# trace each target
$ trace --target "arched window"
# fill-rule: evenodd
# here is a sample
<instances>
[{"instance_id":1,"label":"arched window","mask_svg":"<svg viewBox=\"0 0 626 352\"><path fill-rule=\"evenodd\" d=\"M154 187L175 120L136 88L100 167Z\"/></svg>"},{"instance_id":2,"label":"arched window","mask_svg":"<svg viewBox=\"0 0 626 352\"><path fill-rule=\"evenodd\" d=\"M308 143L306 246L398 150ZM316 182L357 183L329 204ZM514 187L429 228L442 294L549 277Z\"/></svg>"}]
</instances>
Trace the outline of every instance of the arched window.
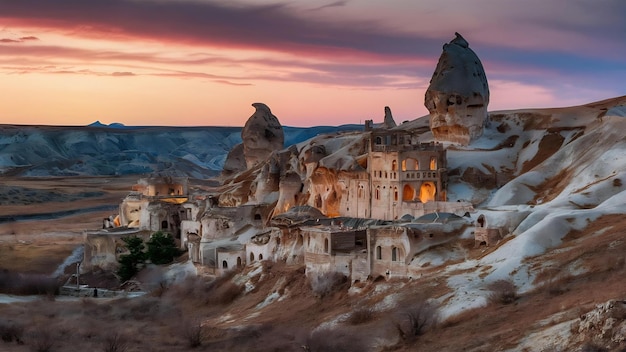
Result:
<instances>
[{"instance_id":1,"label":"arched window","mask_svg":"<svg viewBox=\"0 0 626 352\"><path fill-rule=\"evenodd\" d=\"M392 261L397 261L398 256L397 253L397 249L396 247L392 247Z\"/></svg>"},{"instance_id":2,"label":"arched window","mask_svg":"<svg viewBox=\"0 0 626 352\"><path fill-rule=\"evenodd\" d=\"M161 222L161 229L168 229L168 222L169 221L165 220Z\"/></svg>"},{"instance_id":3,"label":"arched window","mask_svg":"<svg viewBox=\"0 0 626 352\"><path fill-rule=\"evenodd\" d=\"M250 252L250 262L253 262L254 260L254 256L253 252Z\"/></svg>"},{"instance_id":4,"label":"arched window","mask_svg":"<svg viewBox=\"0 0 626 352\"><path fill-rule=\"evenodd\" d=\"M418 170L419 170L419 163L417 159L412 158L408 158L402 161L402 167L403 171Z\"/></svg>"},{"instance_id":5,"label":"arched window","mask_svg":"<svg viewBox=\"0 0 626 352\"><path fill-rule=\"evenodd\" d=\"M477 222L478 227L485 227L485 223L486 225L484 214L483 216L482 214L478 217Z\"/></svg>"},{"instance_id":6,"label":"arched window","mask_svg":"<svg viewBox=\"0 0 626 352\"><path fill-rule=\"evenodd\" d=\"M380 199L380 186L377 186L375 192L375 199L378 200Z\"/></svg>"},{"instance_id":7,"label":"arched window","mask_svg":"<svg viewBox=\"0 0 626 352\"><path fill-rule=\"evenodd\" d=\"M226 260L223 260L222 264L222 268L225 269L229 268L228 267L228 264Z\"/></svg>"},{"instance_id":8,"label":"arched window","mask_svg":"<svg viewBox=\"0 0 626 352\"><path fill-rule=\"evenodd\" d=\"M394 187L394 201L398 201L398 196L399 196L398 192L398 188L396 187Z\"/></svg>"},{"instance_id":9,"label":"arched window","mask_svg":"<svg viewBox=\"0 0 626 352\"><path fill-rule=\"evenodd\" d=\"M325 238L324 241L324 251L325 253L329 253L329 242L328 238Z\"/></svg>"},{"instance_id":10,"label":"arched window","mask_svg":"<svg viewBox=\"0 0 626 352\"><path fill-rule=\"evenodd\" d=\"M263 260L263 255L261 254L260 253L258 257L260 262L261 261Z\"/></svg>"},{"instance_id":11,"label":"arched window","mask_svg":"<svg viewBox=\"0 0 626 352\"><path fill-rule=\"evenodd\" d=\"M430 158L430 170L437 170L437 158L433 156L433 157Z\"/></svg>"},{"instance_id":12,"label":"arched window","mask_svg":"<svg viewBox=\"0 0 626 352\"><path fill-rule=\"evenodd\" d=\"M396 171L397 169L397 162L398 161L394 160L392 162L392 171Z\"/></svg>"},{"instance_id":13,"label":"arched window","mask_svg":"<svg viewBox=\"0 0 626 352\"><path fill-rule=\"evenodd\" d=\"M254 220L261 220L261 215L257 213L257 214L254 215Z\"/></svg>"},{"instance_id":14,"label":"arched window","mask_svg":"<svg viewBox=\"0 0 626 352\"><path fill-rule=\"evenodd\" d=\"M377 260L381 260L382 258L382 250L381 246L377 246L376 249L376 258Z\"/></svg>"},{"instance_id":15,"label":"arched window","mask_svg":"<svg viewBox=\"0 0 626 352\"><path fill-rule=\"evenodd\" d=\"M382 144L382 139L379 135L377 138L376 136L375 143L375 144L379 145Z\"/></svg>"},{"instance_id":16,"label":"arched window","mask_svg":"<svg viewBox=\"0 0 626 352\"><path fill-rule=\"evenodd\" d=\"M237 257L237 267L240 268L242 267L242 261L241 257Z\"/></svg>"},{"instance_id":17,"label":"arched window","mask_svg":"<svg viewBox=\"0 0 626 352\"><path fill-rule=\"evenodd\" d=\"M359 184L358 188L357 197L359 198L363 198L363 185Z\"/></svg>"}]
</instances>

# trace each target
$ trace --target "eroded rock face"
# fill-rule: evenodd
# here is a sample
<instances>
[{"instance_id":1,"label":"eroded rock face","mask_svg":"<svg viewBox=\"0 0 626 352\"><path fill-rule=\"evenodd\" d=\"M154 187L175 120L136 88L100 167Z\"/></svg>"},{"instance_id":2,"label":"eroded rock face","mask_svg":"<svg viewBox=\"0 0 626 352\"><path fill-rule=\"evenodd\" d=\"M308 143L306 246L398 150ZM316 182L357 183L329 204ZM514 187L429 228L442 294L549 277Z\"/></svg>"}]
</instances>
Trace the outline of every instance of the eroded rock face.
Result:
<instances>
[{"instance_id":1,"label":"eroded rock face","mask_svg":"<svg viewBox=\"0 0 626 352\"><path fill-rule=\"evenodd\" d=\"M244 150L243 142L234 146L229 152L225 161L222 172L222 175L229 176L245 170L247 166L243 152Z\"/></svg>"},{"instance_id":2,"label":"eroded rock face","mask_svg":"<svg viewBox=\"0 0 626 352\"><path fill-rule=\"evenodd\" d=\"M447 141L467 145L482 135L484 124L487 118L487 108L489 101L489 88L483 67L477 55L470 49L467 41L460 34L456 33L456 38L443 46L443 50L425 95L425 105L428 109L430 114L430 127L434 137L440 141Z\"/></svg>"},{"instance_id":3,"label":"eroded rock face","mask_svg":"<svg viewBox=\"0 0 626 352\"><path fill-rule=\"evenodd\" d=\"M255 112L247 121L242 131L243 148L243 152L247 168L249 169L260 162L264 161L274 151L283 149L284 139L284 134L281 126L277 118L272 114L270 109L264 103L255 103L251 105L256 108Z\"/></svg>"},{"instance_id":4,"label":"eroded rock face","mask_svg":"<svg viewBox=\"0 0 626 352\"><path fill-rule=\"evenodd\" d=\"M383 126L381 127L388 128L392 128L398 126L393 118L390 108L387 105L384 109L385 114L384 119Z\"/></svg>"}]
</instances>

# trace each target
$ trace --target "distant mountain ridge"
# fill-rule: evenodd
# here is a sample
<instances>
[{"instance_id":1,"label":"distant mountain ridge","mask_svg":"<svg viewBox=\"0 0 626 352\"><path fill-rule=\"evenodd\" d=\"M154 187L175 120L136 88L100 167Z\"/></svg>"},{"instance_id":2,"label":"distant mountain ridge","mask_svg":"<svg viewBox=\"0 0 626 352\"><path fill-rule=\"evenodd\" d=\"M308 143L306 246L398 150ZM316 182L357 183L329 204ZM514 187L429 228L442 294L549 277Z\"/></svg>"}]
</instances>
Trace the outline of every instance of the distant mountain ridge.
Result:
<instances>
[{"instance_id":1,"label":"distant mountain ridge","mask_svg":"<svg viewBox=\"0 0 626 352\"><path fill-rule=\"evenodd\" d=\"M31 176L85 176L141 174L166 171L174 174L200 178L204 178L216 175L221 171L227 154L233 146L241 142L241 127L177 127L155 126L127 126L117 123L106 125L98 121L86 126L46 126L0 125L0 175ZM320 134L337 132L363 130L363 125L355 125L306 127L283 127L285 134L285 146L298 143Z\"/></svg>"}]
</instances>

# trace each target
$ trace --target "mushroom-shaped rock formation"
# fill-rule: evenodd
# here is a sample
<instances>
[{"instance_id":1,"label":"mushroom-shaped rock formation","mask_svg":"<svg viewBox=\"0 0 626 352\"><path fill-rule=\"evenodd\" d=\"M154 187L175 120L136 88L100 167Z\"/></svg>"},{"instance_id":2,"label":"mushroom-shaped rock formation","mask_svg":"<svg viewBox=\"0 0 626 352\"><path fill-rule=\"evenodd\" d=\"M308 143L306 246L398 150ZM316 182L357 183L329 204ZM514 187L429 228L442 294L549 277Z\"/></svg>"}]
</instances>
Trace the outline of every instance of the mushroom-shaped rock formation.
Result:
<instances>
[{"instance_id":1,"label":"mushroom-shaped rock formation","mask_svg":"<svg viewBox=\"0 0 626 352\"><path fill-rule=\"evenodd\" d=\"M489 90L486 76L482 65L477 55L470 49L467 41L460 34L456 33L456 38L443 46L443 50L425 95L425 105L428 109L430 114L430 127L435 139L466 145L482 135L484 124L487 118L487 108L489 101Z\"/></svg>"},{"instance_id":2,"label":"mushroom-shaped rock formation","mask_svg":"<svg viewBox=\"0 0 626 352\"><path fill-rule=\"evenodd\" d=\"M284 139L283 129L278 120L271 112L269 107L262 103L255 103L251 105L256 108L255 112L247 121L243 129L241 134L243 142L243 152L246 163L248 169L262 161L266 160L269 155L274 151L283 149Z\"/></svg>"}]
</instances>

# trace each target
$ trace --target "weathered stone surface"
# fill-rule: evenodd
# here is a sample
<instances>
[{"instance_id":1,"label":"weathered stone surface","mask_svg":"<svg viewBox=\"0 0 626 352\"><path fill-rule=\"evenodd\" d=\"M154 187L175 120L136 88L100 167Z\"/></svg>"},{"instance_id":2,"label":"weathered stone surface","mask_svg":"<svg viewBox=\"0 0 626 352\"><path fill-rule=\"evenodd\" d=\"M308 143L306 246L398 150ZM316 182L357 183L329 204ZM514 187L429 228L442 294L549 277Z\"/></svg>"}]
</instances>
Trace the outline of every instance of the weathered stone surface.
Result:
<instances>
[{"instance_id":1,"label":"weathered stone surface","mask_svg":"<svg viewBox=\"0 0 626 352\"><path fill-rule=\"evenodd\" d=\"M392 128L398 126L393 118L390 108L387 105L384 109L384 113L385 111L383 126L380 127L388 128Z\"/></svg>"},{"instance_id":2,"label":"weathered stone surface","mask_svg":"<svg viewBox=\"0 0 626 352\"><path fill-rule=\"evenodd\" d=\"M482 135L484 124L487 118L487 108L489 101L489 90L486 76L482 65L477 55L470 49L467 41L460 34L456 33L456 38L443 46L443 50L425 95L425 105L430 113L430 127L434 137L438 140L452 142L466 145Z\"/></svg>"},{"instance_id":3,"label":"weathered stone surface","mask_svg":"<svg viewBox=\"0 0 626 352\"><path fill-rule=\"evenodd\" d=\"M273 151L277 151L283 149L284 139L284 133L279 121L271 112L270 108L262 103L255 103L251 105L256 108L255 113L249 118L244 127L241 134L243 142L243 152L248 170L253 166L265 160Z\"/></svg>"},{"instance_id":4,"label":"weathered stone surface","mask_svg":"<svg viewBox=\"0 0 626 352\"><path fill-rule=\"evenodd\" d=\"M243 142L234 146L229 152L225 161L222 172L222 175L229 176L245 170L247 169L246 161L244 155L244 149Z\"/></svg>"}]
</instances>

